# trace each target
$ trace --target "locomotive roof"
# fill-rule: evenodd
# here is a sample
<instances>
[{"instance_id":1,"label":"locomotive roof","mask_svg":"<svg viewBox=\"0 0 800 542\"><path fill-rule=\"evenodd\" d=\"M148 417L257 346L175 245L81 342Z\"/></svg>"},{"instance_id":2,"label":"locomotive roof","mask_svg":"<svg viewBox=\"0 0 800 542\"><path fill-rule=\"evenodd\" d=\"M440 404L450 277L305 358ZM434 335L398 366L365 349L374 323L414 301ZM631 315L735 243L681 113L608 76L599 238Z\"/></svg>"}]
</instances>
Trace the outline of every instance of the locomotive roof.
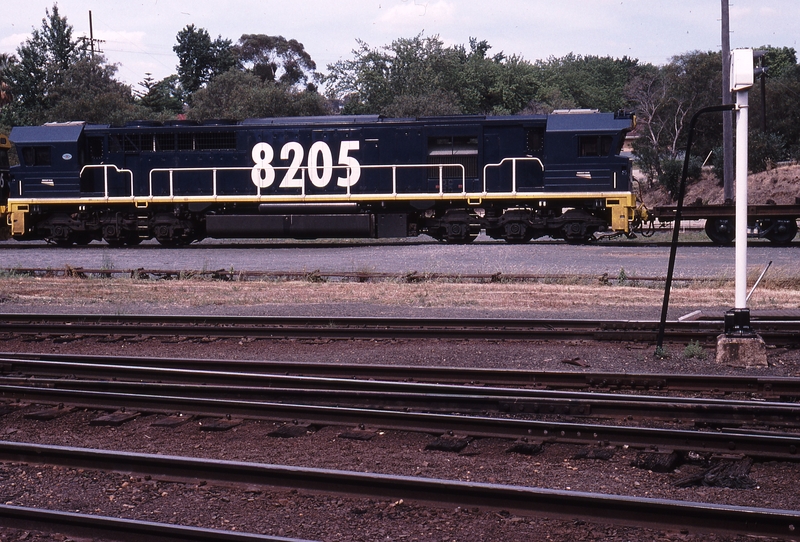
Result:
<instances>
[{"instance_id":1,"label":"locomotive roof","mask_svg":"<svg viewBox=\"0 0 800 542\"><path fill-rule=\"evenodd\" d=\"M33 126L13 127L9 138L16 144L23 144L60 143L77 141L84 128L84 123L65 123L63 124L49 124L42 126Z\"/></svg>"},{"instance_id":2,"label":"locomotive roof","mask_svg":"<svg viewBox=\"0 0 800 542\"><path fill-rule=\"evenodd\" d=\"M586 132L596 131L603 132L632 129L632 117L628 116L611 113L591 113L589 114L552 114L547 117L547 132L573 132L577 131Z\"/></svg>"},{"instance_id":3,"label":"locomotive roof","mask_svg":"<svg viewBox=\"0 0 800 542\"><path fill-rule=\"evenodd\" d=\"M554 113L549 115L504 116L465 115L411 118L386 118L379 115L342 115L303 117L285 117L249 119L239 122L219 120L201 123L192 121L169 121L164 123L149 121L134 121L123 127L114 127L107 125L88 124L83 122L54 123L37 126L14 127L9 138L16 144L64 143L77 141L84 129L89 132L104 131L110 129L116 130L177 128L212 129L229 129L239 126L243 127L272 126L345 126L387 125L398 124L459 125L479 123L490 124L505 124L534 123L540 125L546 123L547 132L605 132L632 129L632 115L576 111L569 114Z\"/></svg>"},{"instance_id":4,"label":"locomotive roof","mask_svg":"<svg viewBox=\"0 0 800 542\"><path fill-rule=\"evenodd\" d=\"M285 125L289 126L310 125L318 125L377 124L418 123L424 124L437 123L456 123L454 124L481 122L518 122L522 120L529 120L544 121L548 115L515 116L456 115L446 116L432 116L408 118L391 118L380 115L334 115L330 116L296 117L262 118L246 119L237 124L249 126L270 125Z\"/></svg>"}]
</instances>

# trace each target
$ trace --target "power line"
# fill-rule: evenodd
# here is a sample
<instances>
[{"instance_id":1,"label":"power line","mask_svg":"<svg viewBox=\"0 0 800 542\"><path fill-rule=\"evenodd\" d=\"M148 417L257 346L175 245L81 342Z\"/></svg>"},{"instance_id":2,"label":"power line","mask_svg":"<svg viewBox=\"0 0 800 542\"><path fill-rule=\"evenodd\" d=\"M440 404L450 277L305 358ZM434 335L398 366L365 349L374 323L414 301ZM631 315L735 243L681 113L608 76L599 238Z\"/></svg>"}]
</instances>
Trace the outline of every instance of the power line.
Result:
<instances>
[{"instance_id":1,"label":"power line","mask_svg":"<svg viewBox=\"0 0 800 542\"><path fill-rule=\"evenodd\" d=\"M90 49L92 58L94 58L95 52L102 55L103 51L98 46L95 50L95 44L104 43L104 40L95 39L93 35L93 28L92 13L90 9L89 14L89 31L90 33L89 38L83 37L79 38L83 43L86 49L88 41L88 48Z\"/></svg>"}]
</instances>

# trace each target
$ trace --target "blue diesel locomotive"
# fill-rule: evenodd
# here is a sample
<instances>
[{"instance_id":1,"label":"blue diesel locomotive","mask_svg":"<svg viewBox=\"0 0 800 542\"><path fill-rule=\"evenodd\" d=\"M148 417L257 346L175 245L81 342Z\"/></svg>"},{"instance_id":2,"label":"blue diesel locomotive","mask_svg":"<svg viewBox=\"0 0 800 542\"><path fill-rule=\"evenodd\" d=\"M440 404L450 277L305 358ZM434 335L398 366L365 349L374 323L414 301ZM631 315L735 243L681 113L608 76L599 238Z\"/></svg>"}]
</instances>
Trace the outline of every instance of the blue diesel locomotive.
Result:
<instances>
[{"instance_id":1,"label":"blue diesel locomotive","mask_svg":"<svg viewBox=\"0 0 800 542\"><path fill-rule=\"evenodd\" d=\"M426 235L451 243L469 243L483 230L491 237L517 243L545 236L582 244L602 235L628 234L636 213L629 159L620 155L626 134L635 127L633 114L566 111L548 115L491 117L469 116L393 119L371 116L341 116L253 119L240 122L211 121L133 122L121 127L73 122L13 128L10 137L19 158L0 201L5 237L46 240L60 245L83 244L100 239L111 245L134 245L151 238L173 247L208 238L382 238Z\"/></svg>"}]
</instances>

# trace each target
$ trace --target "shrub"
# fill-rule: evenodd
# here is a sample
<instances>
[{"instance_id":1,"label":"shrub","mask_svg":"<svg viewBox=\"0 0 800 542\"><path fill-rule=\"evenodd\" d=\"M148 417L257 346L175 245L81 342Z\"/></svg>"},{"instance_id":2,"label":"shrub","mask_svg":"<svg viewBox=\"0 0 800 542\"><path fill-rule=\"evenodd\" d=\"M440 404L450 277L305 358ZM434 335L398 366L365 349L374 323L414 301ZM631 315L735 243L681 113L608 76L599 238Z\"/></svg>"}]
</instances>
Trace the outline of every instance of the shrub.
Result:
<instances>
[{"instance_id":1,"label":"shrub","mask_svg":"<svg viewBox=\"0 0 800 542\"><path fill-rule=\"evenodd\" d=\"M699 341L690 341L683 351L683 356L688 359L695 358L702 360L706 359L707 355L704 349L700 344Z\"/></svg>"},{"instance_id":2,"label":"shrub","mask_svg":"<svg viewBox=\"0 0 800 542\"><path fill-rule=\"evenodd\" d=\"M684 161L677 159L663 159L661 162L661 174L659 177L659 181L669 193L675 201L677 199L681 180L683 172ZM690 181L699 179L702 173L702 161L696 157L690 157L687 175L687 186Z\"/></svg>"},{"instance_id":3,"label":"shrub","mask_svg":"<svg viewBox=\"0 0 800 542\"><path fill-rule=\"evenodd\" d=\"M784 139L780 134L774 133L766 133L759 131L751 131L749 135L748 156L748 167L754 174L766 170L776 163L786 158L786 144Z\"/></svg>"}]
</instances>

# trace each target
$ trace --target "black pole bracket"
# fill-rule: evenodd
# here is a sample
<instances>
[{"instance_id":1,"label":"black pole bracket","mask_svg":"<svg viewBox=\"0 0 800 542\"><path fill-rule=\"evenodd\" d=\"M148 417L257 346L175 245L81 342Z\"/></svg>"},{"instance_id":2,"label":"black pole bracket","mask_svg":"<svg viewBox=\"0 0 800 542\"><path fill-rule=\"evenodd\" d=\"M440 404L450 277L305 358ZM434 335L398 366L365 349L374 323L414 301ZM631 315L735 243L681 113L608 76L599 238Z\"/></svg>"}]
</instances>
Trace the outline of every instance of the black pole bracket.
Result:
<instances>
[{"instance_id":1,"label":"black pole bracket","mask_svg":"<svg viewBox=\"0 0 800 542\"><path fill-rule=\"evenodd\" d=\"M747 308L737 308L729 310L725 314L724 320L725 326L725 335L730 338L750 338L757 337L757 335L750 326L750 310Z\"/></svg>"},{"instance_id":2,"label":"black pole bracket","mask_svg":"<svg viewBox=\"0 0 800 542\"><path fill-rule=\"evenodd\" d=\"M703 108L696 112L691 119L688 136L681 181L679 185L677 207L673 227L673 233L667 274L660 323L657 338L656 357L663 354L663 342L672 280L676 256L678 238L687 178L695 125L699 117L704 113L730 111L736 108L734 103ZM749 310L746 323L749 329ZM726 329L727 327L727 314L726 316Z\"/></svg>"}]
</instances>

